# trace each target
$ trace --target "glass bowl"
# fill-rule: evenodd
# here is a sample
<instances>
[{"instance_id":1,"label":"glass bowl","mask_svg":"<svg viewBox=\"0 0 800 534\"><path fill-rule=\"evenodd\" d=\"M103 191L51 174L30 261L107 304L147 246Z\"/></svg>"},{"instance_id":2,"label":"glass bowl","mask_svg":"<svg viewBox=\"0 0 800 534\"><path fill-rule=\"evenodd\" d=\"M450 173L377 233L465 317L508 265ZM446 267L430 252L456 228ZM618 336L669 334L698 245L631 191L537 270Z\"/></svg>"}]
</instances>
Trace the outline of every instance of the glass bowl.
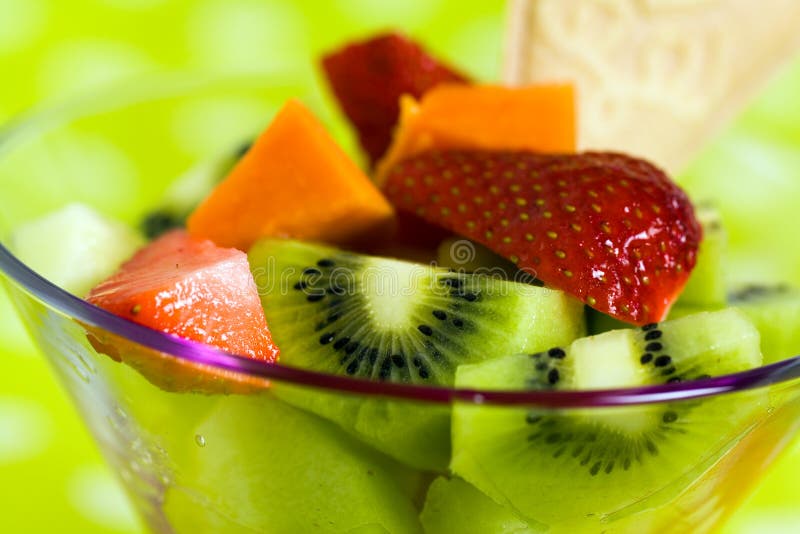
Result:
<instances>
[{"instance_id":1,"label":"glass bowl","mask_svg":"<svg viewBox=\"0 0 800 534\"><path fill-rule=\"evenodd\" d=\"M756 485L761 475L796 434L800 421L800 357L738 374L692 382L625 390L557 392L465 390L370 382L249 360L156 332L112 315L55 286L24 265L2 245L0 265L8 291L27 328L51 364L149 528L156 532L422 532L424 522L427 532L541 532L709 532L719 527ZM257 133L286 98L300 95L330 123L318 96L288 79L254 77L195 80L170 77L98 95L29 117L0 133L0 235L4 240L15 225L77 200L130 223L140 218L173 178L214 153L220 153ZM570 418L627 420L671 413L711 413L674 431L694 437L678 451L646 447L619 464L582 455L577 447L557 446L566 436L525 431L485 445L507 468L507 482L526 472L526 448L543 439L566 480L544 489L541 511L534 513L500 484L484 493L448 475L445 463L439 470L423 469L415 462L416 447L442 447L449 454L450 420L455 410L463 417L477 416L486 429L500 428L510 420L529 423ZM163 389L129 366L95 350L99 336L122 343L126 349L173 365L213 369L233 384L248 384L241 394L176 393ZM641 462L638 453L657 457L661 467L655 472L652 461ZM319 406L332 407L348 417L333 417ZM423 508L428 487L439 496Z\"/></svg>"}]
</instances>

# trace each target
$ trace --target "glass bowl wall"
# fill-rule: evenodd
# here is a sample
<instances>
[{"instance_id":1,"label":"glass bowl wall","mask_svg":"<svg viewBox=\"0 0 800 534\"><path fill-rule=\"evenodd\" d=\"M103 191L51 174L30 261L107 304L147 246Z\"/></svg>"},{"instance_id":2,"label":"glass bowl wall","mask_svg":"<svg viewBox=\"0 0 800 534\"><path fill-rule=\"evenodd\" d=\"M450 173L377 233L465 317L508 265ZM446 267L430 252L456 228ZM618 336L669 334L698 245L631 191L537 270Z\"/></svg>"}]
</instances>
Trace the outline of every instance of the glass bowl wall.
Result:
<instances>
[{"instance_id":1,"label":"glass bowl wall","mask_svg":"<svg viewBox=\"0 0 800 534\"><path fill-rule=\"evenodd\" d=\"M576 480L570 491L560 491L547 509L532 515L501 487L492 500L477 493L461 519L479 525L491 509L498 517L527 523L531 531L702 532L714 530L737 506L800 427L800 361L791 360L735 376L636 390L560 393L464 391L362 382L245 360L151 331L107 314L62 291L30 271L2 247L0 265L11 298L149 527L155 532L422 532L418 516L429 482L446 471L423 470L414 465L414 452L398 450L405 443L448 447L450 413L480 410L484 428L490 429L510 420L520 421L520 432L492 444L494 454L509 461L509 472L525 469L528 447L538 446L524 422L533 419L595 418L620 419L702 409L716 417L691 423L701 446L675 452L661 449L669 476L636 471L636 459L626 467L584 459L575 447L551 447L565 436L544 435L553 457L567 466L564 476ZM284 99L302 92L290 81L274 79L233 79L196 82L168 78L143 87L130 88L31 117L0 134L0 237L5 238L13 226L75 200L87 203L108 215L134 223L171 180L194 165L232 149L260 130ZM115 340L128 351L184 366L209 366L226 375L231 384L249 384L244 394L175 393L156 386L131 367L95 350L97 337ZM371 413L382 429L405 429L401 444L370 445L381 439L347 417L320 418L320 405ZM600 484L616 480L615 497L599 498Z\"/></svg>"}]
</instances>

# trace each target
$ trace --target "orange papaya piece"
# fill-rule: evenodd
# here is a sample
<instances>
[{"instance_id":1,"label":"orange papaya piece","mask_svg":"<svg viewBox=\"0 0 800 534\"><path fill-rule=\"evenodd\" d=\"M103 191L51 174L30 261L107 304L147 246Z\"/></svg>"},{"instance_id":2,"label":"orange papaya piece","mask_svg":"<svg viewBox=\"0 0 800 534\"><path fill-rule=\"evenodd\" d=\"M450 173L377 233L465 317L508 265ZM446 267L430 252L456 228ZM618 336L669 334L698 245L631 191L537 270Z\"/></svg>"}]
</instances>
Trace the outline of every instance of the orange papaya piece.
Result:
<instances>
[{"instance_id":1,"label":"orange papaya piece","mask_svg":"<svg viewBox=\"0 0 800 534\"><path fill-rule=\"evenodd\" d=\"M377 239L393 232L394 210L376 187L358 166L344 153L310 111L297 100L289 100L231 172L191 214L186 223L191 236L209 238L220 246L246 250L261 237L286 237L344 245L355 245Z\"/></svg>"},{"instance_id":2,"label":"orange papaya piece","mask_svg":"<svg viewBox=\"0 0 800 534\"><path fill-rule=\"evenodd\" d=\"M529 150L541 152L574 152L576 143L575 105L573 87L567 84L536 85L521 87L511 87L484 85L442 84L431 89L418 101L409 96L402 97L400 120L391 145L386 155L379 163L376 170L376 182L381 184L389 169L400 160L428 150L458 149L509 150Z\"/></svg>"}]
</instances>

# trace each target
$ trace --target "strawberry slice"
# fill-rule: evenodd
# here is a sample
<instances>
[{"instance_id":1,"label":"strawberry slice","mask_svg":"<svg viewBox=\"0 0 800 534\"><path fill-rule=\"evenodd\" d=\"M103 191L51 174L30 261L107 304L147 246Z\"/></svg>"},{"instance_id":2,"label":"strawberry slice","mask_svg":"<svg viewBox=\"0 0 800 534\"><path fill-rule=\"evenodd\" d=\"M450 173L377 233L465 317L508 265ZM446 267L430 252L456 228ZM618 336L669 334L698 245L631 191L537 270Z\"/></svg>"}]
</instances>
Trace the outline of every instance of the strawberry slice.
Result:
<instances>
[{"instance_id":1,"label":"strawberry slice","mask_svg":"<svg viewBox=\"0 0 800 534\"><path fill-rule=\"evenodd\" d=\"M92 289L87 300L105 310L143 325L183 338L201 342L231 353L273 363L278 358L279 350L272 341L256 285L245 253L235 249L218 247L208 240L192 238L184 230L175 230L165 234L139 251L111 277ZM251 392L264 388L263 381L251 380L244 375L198 366L151 351L98 329L90 329L90 341L97 350L134 367L153 383L166 390L214 393Z\"/></svg>"},{"instance_id":2,"label":"strawberry slice","mask_svg":"<svg viewBox=\"0 0 800 534\"><path fill-rule=\"evenodd\" d=\"M562 289L590 306L629 323L643 324L662 320L684 286L695 262L702 231L687 195L660 170L646 161L615 153L541 154L528 152L434 151L405 159L392 168L384 190L399 210L411 212L431 222L478 242L510 260L551 287Z\"/></svg>"},{"instance_id":3,"label":"strawberry slice","mask_svg":"<svg viewBox=\"0 0 800 534\"><path fill-rule=\"evenodd\" d=\"M358 131L360 143L373 164L383 155L391 142L392 133L399 116L399 99L404 93L419 98L429 89L442 82L468 82L466 76L434 59L420 45L397 33L382 34L365 41L350 44L323 57L322 65L334 93L343 111Z\"/></svg>"}]
</instances>

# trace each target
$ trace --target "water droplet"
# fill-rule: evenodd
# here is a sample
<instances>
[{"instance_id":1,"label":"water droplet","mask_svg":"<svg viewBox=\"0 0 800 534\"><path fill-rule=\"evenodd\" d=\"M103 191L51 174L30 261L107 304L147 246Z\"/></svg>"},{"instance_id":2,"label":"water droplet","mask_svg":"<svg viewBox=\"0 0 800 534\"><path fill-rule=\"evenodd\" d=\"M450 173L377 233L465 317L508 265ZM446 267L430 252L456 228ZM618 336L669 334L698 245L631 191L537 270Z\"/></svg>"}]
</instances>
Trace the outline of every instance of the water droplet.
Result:
<instances>
[{"instance_id":1,"label":"water droplet","mask_svg":"<svg viewBox=\"0 0 800 534\"><path fill-rule=\"evenodd\" d=\"M195 436L195 440L196 444L200 447L205 447L206 443L205 437L199 434L198 434L196 435Z\"/></svg>"}]
</instances>

